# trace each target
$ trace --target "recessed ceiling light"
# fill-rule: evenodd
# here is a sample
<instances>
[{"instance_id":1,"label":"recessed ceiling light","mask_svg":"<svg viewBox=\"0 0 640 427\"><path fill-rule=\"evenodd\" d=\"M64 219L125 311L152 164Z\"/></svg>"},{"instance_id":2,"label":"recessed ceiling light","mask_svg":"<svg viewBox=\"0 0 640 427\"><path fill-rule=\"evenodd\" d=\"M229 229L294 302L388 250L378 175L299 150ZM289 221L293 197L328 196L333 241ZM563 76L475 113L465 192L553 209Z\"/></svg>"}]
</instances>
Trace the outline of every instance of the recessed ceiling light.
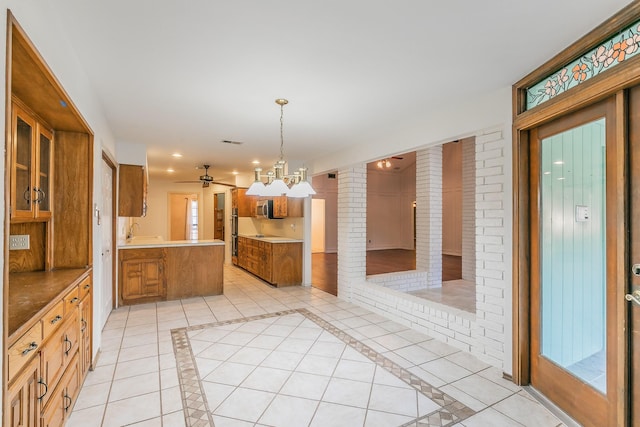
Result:
<instances>
[{"instance_id":1,"label":"recessed ceiling light","mask_svg":"<svg viewBox=\"0 0 640 427\"><path fill-rule=\"evenodd\" d=\"M167 171L168 173L172 173L176 171L172 168L168 168Z\"/></svg>"},{"instance_id":2,"label":"recessed ceiling light","mask_svg":"<svg viewBox=\"0 0 640 427\"><path fill-rule=\"evenodd\" d=\"M564 161L560 160L556 161L552 163L556 165L560 165L564 164Z\"/></svg>"},{"instance_id":3,"label":"recessed ceiling light","mask_svg":"<svg viewBox=\"0 0 640 427\"><path fill-rule=\"evenodd\" d=\"M548 175L552 173L550 171L546 171L545 170L544 175Z\"/></svg>"},{"instance_id":4,"label":"recessed ceiling light","mask_svg":"<svg viewBox=\"0 0 640 427\"><path fill-rule=\"evenodd\" d=\"M239 173L239 172L234 170L232 173L234 175L238 175Z\"/></svg>"},{"instance_id":5,"label":"recessed ceiling light","mask_svg":"<svg viewBox=\"0 0 640 427\"><path fill-rule=\"evenodd\" d=\"M173 152L172 157L176 158L180 158L184 156L183 155L179 153L174 153Z\"/></svg>"},{"instance_id":6,"label":"recessed ceiling light","mask_svg":"<svg viewBox=\"0 0 640 427\"><path fill-rule=\"evenodd\" d=\"M253 163L252 164L256 165L260 164L260 161L256 160L255 160L251 162Z\"/></svg>"}]
</instances>

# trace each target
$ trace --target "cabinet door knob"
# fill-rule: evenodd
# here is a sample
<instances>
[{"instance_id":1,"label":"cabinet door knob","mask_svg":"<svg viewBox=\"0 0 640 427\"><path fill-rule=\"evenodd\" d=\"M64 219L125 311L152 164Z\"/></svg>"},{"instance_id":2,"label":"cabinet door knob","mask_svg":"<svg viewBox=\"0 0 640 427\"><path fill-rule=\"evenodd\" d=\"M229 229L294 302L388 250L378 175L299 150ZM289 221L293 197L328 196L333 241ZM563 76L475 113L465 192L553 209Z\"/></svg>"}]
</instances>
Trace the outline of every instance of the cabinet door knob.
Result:
<instances>
[{"instance_id":1,"label":"cabinet door knob","mask_svg":"<svg viewBox=\"0 0 640 427\"><path fill-rule=\"evenodd\" d=\"M38 348L38 344L34 341L29 344L29 346L22 351L22 355L24 356L31 352L32 351Z\"/></svg>"},{"instance_id":2,"label":"cabinet door knob","mask_svg":"<svg viewBox=\"0 0 640 427\"><path fill-rule=\"evenodd\" d=\"M75 297L71 299L70 302L72 304L76 304L74 303L78 302L79 298L77 297Z\"/></svg>"},{"instance_id":3,"label":"cabinet door knob","mask_svg":"<svg viewBox=\"0 0 640 427\"><path fill-rule=\"evenodd\" d=\"M52 325L56 323L62 319L62 316L58 315L57 315L50 321L50 325L51 323Z\"/></svg>"}]
</instances>

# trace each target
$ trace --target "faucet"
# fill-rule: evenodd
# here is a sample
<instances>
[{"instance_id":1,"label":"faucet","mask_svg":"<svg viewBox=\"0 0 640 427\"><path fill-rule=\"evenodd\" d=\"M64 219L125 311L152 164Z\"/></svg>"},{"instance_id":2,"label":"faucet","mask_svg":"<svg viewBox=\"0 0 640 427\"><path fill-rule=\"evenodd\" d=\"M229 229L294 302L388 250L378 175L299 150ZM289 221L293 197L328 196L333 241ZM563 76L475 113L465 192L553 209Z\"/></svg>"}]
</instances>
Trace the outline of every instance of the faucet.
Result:
<instances>
[{"instance_id":1,"label":"faucet","mask_svg":"<svg viewBox=\"0 0 640 427\"><path fill-rule=\"evenodd\" d=\"M140 227L138 223L136 222L135 222L131 224L129 231L127 235L127 240L129 240L133 238L134 236L133 232L134 228L134 226L138 225L138 229Z\"/></svg>"}]
</instances>

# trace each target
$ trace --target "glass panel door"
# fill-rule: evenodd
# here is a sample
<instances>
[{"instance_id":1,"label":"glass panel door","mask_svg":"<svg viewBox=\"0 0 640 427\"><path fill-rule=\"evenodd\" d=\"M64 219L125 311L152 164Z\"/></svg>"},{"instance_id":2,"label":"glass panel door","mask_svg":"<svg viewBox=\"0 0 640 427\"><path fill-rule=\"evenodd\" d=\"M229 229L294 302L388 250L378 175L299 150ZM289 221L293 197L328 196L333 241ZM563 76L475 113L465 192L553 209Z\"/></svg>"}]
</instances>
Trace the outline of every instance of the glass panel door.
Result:
<instances>
[{"instance_id":1,"label":"glass panel door","mask_svg":"<svg viewBox=\"0 0 640 427\"><path fill-rule=\"evenodd\" d=\"M33 136L34 129L33 124L26 121L21 117L17 115L16 120L16 132L14 149L15 187L15 211L31 211L32 197L31 178L32 174Z\"/></svg>"},{"instance_id":2,"label":"glass panel door","mask_svg":"<svg viewBox=\"0 0 640 427\"><path fill-rule=\"evenodd\" d=\"M617 274L624 259L620 237L623 225L620 220L624 215L624 192L622 188L624 161L616 135L615 102L608 100L530 130L530 163L531 275L530 301L531 325L531 385L585 426L616 425L621 377L619 354L620 336L624 333L618 322L616 299L620 286Z\"/></svg>"},{"instance_id":3,"label":"glass panel door","mask_svg":"<svg viewBox=\"0 0 640 427\"><path fill-rule=\"evenodd\" d=\"M39 139L39 163L39 170L38 177L39 181L36 188L38 208L40 212L46 211L46 212L50 211L51 201L51 181L52 147L52 137L48 132L44 132L41 128Z\"/></svg>"},{"instance_id":4,"label":"glass panel door","mask_svg":"<svg viewBox=\"0 0 640 427\"><path fill-rule=\"evenodd\" d=\"M541 256L540 277L541 307L541 353L544 357L602 393L606 394L606 241L606 187L605 118L597 120L541 140L540 228Z\"/></svg>"}]
</instances>

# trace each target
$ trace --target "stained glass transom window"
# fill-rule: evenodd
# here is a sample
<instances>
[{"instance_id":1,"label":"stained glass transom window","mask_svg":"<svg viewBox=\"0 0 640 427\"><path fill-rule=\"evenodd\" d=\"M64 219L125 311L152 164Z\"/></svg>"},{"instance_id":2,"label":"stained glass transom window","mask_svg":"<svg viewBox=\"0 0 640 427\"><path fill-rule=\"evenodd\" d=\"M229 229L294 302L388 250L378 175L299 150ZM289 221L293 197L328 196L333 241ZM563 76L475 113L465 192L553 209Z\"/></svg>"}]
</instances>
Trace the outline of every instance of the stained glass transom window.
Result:
<instances>
[{"instance_id":1,"label":"stained glass transom window","mask_svg":"<svg viewBox=\"0 0 640 427\"><path fill-rule=\"evenodd\" d=\"M526 109L528 110L547 101L560 94L619 64L640 53L640 20L630 26L556 72L552 74L526 90Z\"/></svg>"}]
</instances>

